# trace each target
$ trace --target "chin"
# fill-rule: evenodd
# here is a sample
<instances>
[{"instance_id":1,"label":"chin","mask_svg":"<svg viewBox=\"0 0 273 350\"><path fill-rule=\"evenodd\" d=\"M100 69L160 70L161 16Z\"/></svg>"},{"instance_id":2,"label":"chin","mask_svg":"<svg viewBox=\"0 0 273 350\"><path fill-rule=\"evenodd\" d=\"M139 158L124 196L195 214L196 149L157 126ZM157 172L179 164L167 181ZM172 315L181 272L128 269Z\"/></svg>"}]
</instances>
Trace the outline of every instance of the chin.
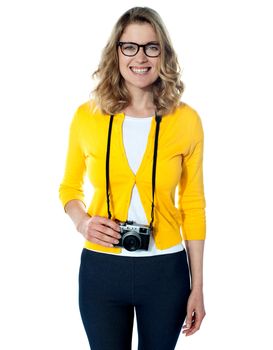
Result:
<instances>
[{"instance_id":1,"label":"chin","mask_svg":"<svg viewBox=\"0 0 273 350\"><path fill-rule=\"evenodd\" d=\"M157 79L157 76L155 79L151 79L146 81L139 81L127 80L127 85L130 86L131 86L143 89L148 88L149 88L154 84Z\"/></svg>"}]
</instances>

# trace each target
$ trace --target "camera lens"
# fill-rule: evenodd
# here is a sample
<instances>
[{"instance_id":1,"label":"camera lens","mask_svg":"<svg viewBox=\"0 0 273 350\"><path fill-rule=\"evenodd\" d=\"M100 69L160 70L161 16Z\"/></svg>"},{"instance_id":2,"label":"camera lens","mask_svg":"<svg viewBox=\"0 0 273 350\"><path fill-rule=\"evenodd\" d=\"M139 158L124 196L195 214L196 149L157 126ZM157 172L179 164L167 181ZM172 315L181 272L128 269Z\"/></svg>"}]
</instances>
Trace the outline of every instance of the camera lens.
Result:
<instances>
[{"instance_id":1,"label":"camera lens","mask_svg":"<svg viewBox=\"0 0 273 350\"><path fill-rule=\"evenodd\" d=\"M130 234L125 237L123 237L123 244L124 248L128 250L129 251L134 251L140 248L141 244L141 241L139 236Z\"/></svg>"}]
</instances>

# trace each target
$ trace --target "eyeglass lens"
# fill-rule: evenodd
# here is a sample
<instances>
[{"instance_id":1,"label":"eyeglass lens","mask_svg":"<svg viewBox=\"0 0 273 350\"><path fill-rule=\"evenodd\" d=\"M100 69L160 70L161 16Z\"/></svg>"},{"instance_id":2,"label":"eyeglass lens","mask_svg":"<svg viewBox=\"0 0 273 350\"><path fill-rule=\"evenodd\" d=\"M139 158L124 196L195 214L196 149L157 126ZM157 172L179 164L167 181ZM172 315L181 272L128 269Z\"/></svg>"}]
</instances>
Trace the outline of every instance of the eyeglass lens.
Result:
<instances>
[{"instance_id":1,"label":"eyeglass lens","mask_svg":"<svg viewBox=\"0 0 273 350\"><path fill-rule=\"evenodd\" d=\"M122 43L121 48L123 53L128 56L132 56L136 55L139 49L139 47L137 44L131 43ZM147 56L154 57L158 56L160 53L160 46L157 44L152 44L152 43L144 46L144 51Z\"/></svg>"}]
</instances>

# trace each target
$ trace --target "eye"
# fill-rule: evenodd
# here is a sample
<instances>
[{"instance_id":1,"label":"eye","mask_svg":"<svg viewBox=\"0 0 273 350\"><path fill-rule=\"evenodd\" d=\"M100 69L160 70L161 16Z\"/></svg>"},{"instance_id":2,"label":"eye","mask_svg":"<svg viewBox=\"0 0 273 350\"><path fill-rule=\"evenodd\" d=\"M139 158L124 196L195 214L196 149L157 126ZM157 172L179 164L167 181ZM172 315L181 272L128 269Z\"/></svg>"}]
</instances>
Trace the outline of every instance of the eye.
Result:
<instances>
[{"instance_id":1,"label":"eye","mask_svg":"<svg viewBox=\"0 0 273 350\"><path fill-rule=\"evenodd\" d=\"M148 50L158 52L159 50L159 45L151 44L147 46L147 48Z\"/></svg>"},{"instance_id":2,"label":"eye","mask_svg":"<svg viewBox=\"0 0 273 350\"><path fill-rule=\"evenodd\" d=\"M129 51L135 51L136 50L136 46L132 44L124 44L123 47L124 50Z\"/></svg>"}]
</instances>

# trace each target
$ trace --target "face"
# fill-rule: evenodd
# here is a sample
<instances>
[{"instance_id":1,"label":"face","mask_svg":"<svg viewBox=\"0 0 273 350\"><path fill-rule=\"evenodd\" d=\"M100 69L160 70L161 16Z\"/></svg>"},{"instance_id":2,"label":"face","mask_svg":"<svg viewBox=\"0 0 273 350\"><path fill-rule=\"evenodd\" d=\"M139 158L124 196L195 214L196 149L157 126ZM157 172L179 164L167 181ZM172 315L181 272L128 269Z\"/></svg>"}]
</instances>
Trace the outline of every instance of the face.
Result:
<instances>
[{"instance_id":1,"label":"face","mask_svg":"<svg viewBox=\"0 0 273 350\"><path fill-rule=\"evenodd\" d=\"M157 57L149 57L145 55L143 47L139 48L138 53L134 56L130 57L123 54L120 47L118 49L119 64L119 68L121 75L122 75L129 90L132 88L149 89L153 83L157 80L158 76L158 71L160 60L160 55ZM119 40L119 41L124 42L133 42L142 45L152 42L159 42L155 32L150 24L146 23L138 24L134 23L128 25ZM155 48L151 48L152 51Z\"/></svg>"}]
</instances>

